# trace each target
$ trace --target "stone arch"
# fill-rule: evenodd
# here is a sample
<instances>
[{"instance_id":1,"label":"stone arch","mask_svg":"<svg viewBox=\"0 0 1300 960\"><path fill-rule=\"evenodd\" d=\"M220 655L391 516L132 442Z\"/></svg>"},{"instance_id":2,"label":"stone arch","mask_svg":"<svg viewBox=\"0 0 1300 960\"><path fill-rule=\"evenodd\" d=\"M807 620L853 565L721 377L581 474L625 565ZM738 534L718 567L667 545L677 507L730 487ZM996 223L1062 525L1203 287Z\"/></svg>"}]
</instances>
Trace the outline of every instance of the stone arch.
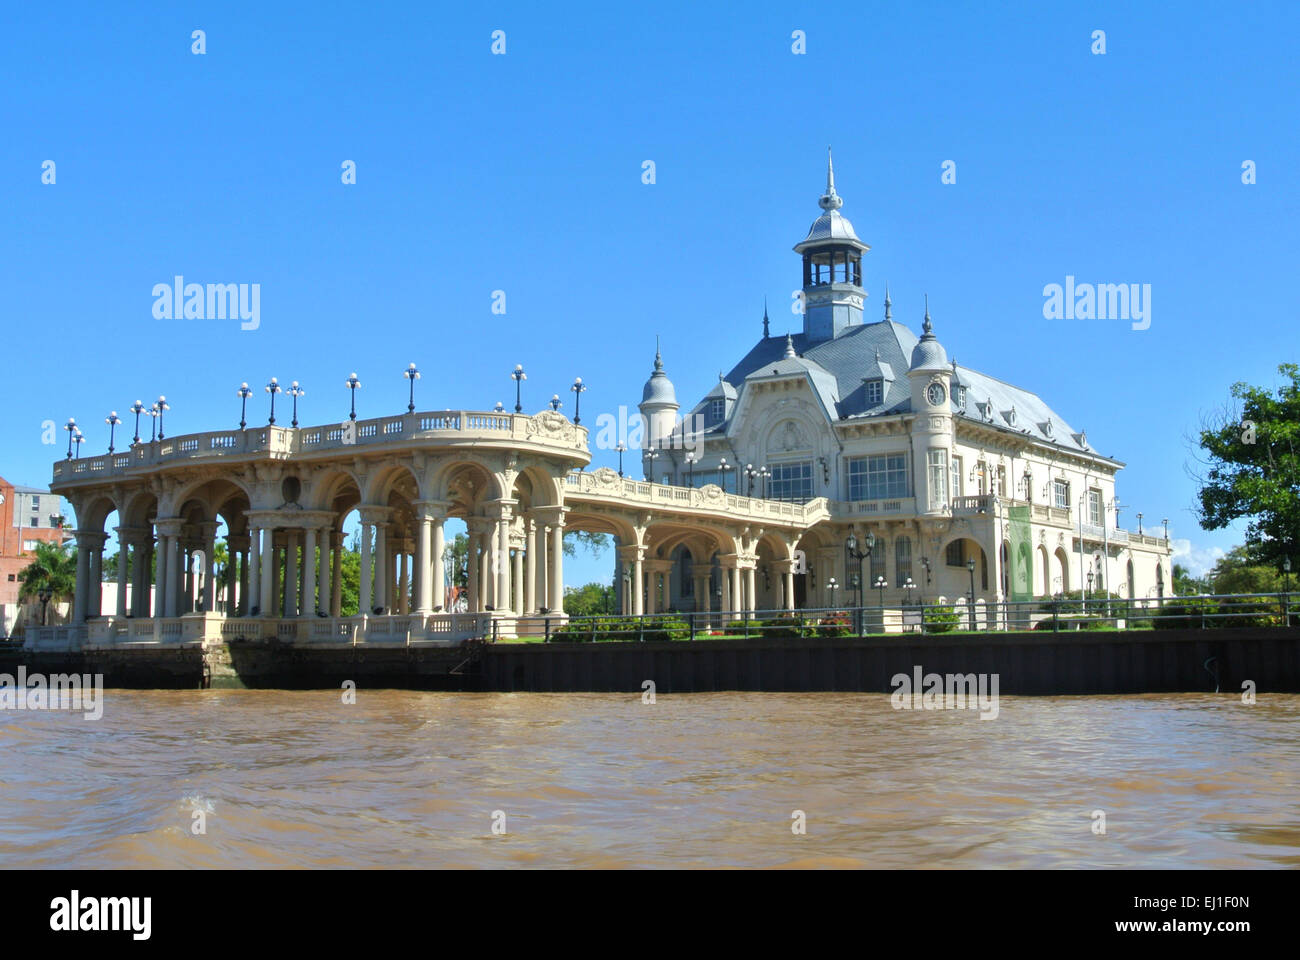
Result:
<instances>
[{"instance_id":1,"label":"stone arch","mask_svg":"<svg viewBox=\"0 0 1300 960\"><path fill-rule=\"evenodd\" d=\"M444 501L450 504L449 512L464 516L472 514L479 505L486 501L502 499L504 495L498 475L491 467L476 459L456 458L440 462L430 469L425 486L425 499Z\"/></svg>"},{"instance_id":2,"label":"stone arch","mask_svg":"<svg viewBox=\"0 0 1300 960\"><path fill-rule=\"evenodd\" d=\"M1052 587L1056 586L1055 581L1059 579L1060 583L1059 592L1067 595L1070 591L1070 565L1069 558L1065 551L1064 547L1058 547L1055 552L1056 563ZM1053 594L1057 591L1052 589Z\"/></svg>"}]
</instances>

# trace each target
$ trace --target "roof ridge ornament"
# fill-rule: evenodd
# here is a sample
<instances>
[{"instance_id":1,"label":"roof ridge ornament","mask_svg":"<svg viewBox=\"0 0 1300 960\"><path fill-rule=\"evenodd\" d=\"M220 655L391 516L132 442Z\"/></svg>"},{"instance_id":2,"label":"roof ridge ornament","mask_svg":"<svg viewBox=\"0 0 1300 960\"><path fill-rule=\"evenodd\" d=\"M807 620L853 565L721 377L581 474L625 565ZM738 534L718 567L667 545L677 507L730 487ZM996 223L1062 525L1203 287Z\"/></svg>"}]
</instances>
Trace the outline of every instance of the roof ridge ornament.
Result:
<instances>
[{"instance_id":1,"label":"roof ridge ornament","mask_svg":"<svg viewBox=\"0 0 1300 960\"><path fill-rule=\"evenodd\" d=\"M884 318L886 322L892 322L892 302L890 298L888 282L886 286L884 302Z\"/></svg>"},{"instance_id":2,"label":"roof ridge ornament","mask_svg":"<svg viewBox=\"0 0 1300 960\"><path fill-rule=\"evenodd\" d=\"M786 345L784 356L786 358L794 358L797 356L792 339L792 334L788 332L787 334Z\"/></svg>"},{"instance_id":3,"label":"roof ridge ornament","mask_svg":"<svg viewBox=\"0 0 1300 960\"><path fill-rule=\"evenodd\" d=\"M661 357L660 346L660 337L657 333L656 338L656 351L654 365L654 371L657 373L662 373L663 369L663 365Z\"/></svg>"},{"instance_id":4,"label":"roof ridge ornament","mask_svg":"<svg viewBox=\"0 0 1300 960\"><path fill-rule=\"evenodd\" d=\"M844 203L835 191L832 154L828 145L828 162L826 191L819 200L819 206L825 211L838 210Z\"/></svg>"},{"instance_id":5,"label":"roof ridge ornament","mask_svg":"<svg viewBox=\"0 0 1300 960\"><path fill-rule=\"evenodd\" d=\"M767 298L765 295L764 302L763 329L763 336L765 340L770 336L769 329L769 323Z\"/></svg>"},{"instance_id":6,"label":"roof ridge ornament","mask_svg":"<svg viewBox=\"0 0 1300 960\"><path fill-rule=\"evenodd\" d=\"M928 293L925 296L925 313L922 327L923 331L923 335L922 339L926 339L931 340L935 339L933 332L933 326L928 307Z\"/></svg>"}]
</instances>

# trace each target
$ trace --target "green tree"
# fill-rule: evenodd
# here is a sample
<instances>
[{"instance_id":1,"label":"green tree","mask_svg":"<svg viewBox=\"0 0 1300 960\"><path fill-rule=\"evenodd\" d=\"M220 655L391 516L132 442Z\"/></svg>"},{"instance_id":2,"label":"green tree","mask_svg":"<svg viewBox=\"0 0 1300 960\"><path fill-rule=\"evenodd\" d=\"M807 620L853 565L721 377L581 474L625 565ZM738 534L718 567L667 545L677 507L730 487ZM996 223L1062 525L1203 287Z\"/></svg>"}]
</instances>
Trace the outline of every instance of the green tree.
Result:
<instances>
[{"instance_id":1,"label":"green tree","mask_svg":"<svg viewBox=\"0 0 1300 960\"><path fill-rule=\"evenodd\" d=\"M1218 560L1207 576L1211 592L1218 594L1242 594L1281 593L1284 588L1282 575L1270 565L1259 562L1260 552L1246 544L1235 547Z\"/></svg>"},{"instance_id":2,"label":"green tree","mask_svg":"<svg viewBox=\"0 0 1300 960\"><path fill-rule=\"evenodd\" d=\"M1212 592L1207 578L1197 578L1192 576L1186 566L1175 562L1172 572L1173 591L1175 595L1183 596L1207 593Z\"/></svg>"},{"instance_id":3,"label":"green tree","mask_svg":"<svg viewBox=\"0 0 1300 960\"><path fill-rule=\"evenodd\" d=\"M73 599L76 583L76 558L70 552L66 545L40 541L36 546L31 562L17 575L21 584L18 595L19 602L38 601L40 592L48 590L51 596L50 603L56 603ZM45 608L45 619L48 623L48 607Z\"/></svg>"},{"instance_id":4,"label":"green tree","mask_svg":"<svg viewBox=\"0 0 1300 960\"><path fill-rule=\"evenodd\" d=\"M565 555L571 557L576 556L577 550L580 547L589 552L594 556L599 556L600 552L608 548L610 540L607 534L577 530L565 531L562 548Z\"/></svg>"},{"instance_id":5,"label":"green tree","mask_svg":"<svg viewBox=\"0 0 1300 960\"><path fill-rule=\"evenodd\" d=\"M575 617L592 616L613 613L615 606L615 597L613 585L592 582L579 587L569 587L565 589L564 609L567 614Z\"/></svg>"},{"instance_id":6,"label":"green tree","mask_svg":"<svg viewBox=\"0 0 1300 960\"><path fill-rule=\"evenodd\" d=\"M340 615L345 617L358 615L359 606L361 563L358 541L354 538L351 544L340 552Z\"/></svg>"},{"instance_id":7,"label":"green tree","mask_svg":"<svg viewBox=\"0 0 1300 960\"><path fill-rule=\"evenodd\" d=\"M1239 381L1230 388L1233 400L1215 420L1203 423L1199 438L1206 474L1198 477L1198 521L1205 530L1221 529L1240 519L1247 519L1246 543L1256 564L1279 569L1285 556L1295 556L1300 542L1300 365L1286 362L1277 369L1286 382L1274 392Z\"/></svg>"}]
</instances>

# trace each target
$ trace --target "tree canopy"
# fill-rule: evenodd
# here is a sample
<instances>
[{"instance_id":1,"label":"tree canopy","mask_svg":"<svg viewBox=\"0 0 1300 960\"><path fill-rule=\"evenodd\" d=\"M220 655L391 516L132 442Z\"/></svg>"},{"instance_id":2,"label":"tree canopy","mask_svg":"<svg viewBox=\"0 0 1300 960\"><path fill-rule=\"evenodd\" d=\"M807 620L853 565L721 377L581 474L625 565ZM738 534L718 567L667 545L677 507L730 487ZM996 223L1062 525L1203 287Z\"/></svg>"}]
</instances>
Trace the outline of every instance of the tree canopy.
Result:
<instances>
[{"instance_id":1,"label":"tree canopy","mask_svg":"<svg viewBox=\"0 0 1300 960\"><path fill-rule=\"evenodd\" d=\"M17 574L21 584L18 595L19 602L37 601L41 592L46 589L50 592L52 604L72 599L76 584L76 559L64 544L45 541L39 541L36 545L31 562Z\"/></svg>"},{"instance_id":2,"label":"tree canopy","mask_svg":"<svg viewBox=\"0 0 1300 960\"><path fill-rule=\"evenodd\" d=\"M1279 569L1285 556L1296 557L1300 539L1300 365L1286 362L1277 369L1285 382L1274 391L1240 382L1231 386L1232 401L1216 419L1203 424L1199 437L1206 474L1199 476L1198 521L1205 530L1221 529L1238 520L1247 519L1246 544L1255 563Z\"/></svg>"}]
</instances>

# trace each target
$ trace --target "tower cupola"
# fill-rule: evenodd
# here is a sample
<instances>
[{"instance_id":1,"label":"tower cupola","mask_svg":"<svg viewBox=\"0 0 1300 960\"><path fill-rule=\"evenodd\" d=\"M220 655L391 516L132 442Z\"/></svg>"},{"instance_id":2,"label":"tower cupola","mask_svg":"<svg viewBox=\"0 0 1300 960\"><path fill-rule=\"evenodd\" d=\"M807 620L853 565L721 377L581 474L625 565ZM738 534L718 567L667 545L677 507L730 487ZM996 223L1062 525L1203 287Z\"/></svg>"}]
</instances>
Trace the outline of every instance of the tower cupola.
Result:
<instances>
[{"instance_id":1,"label":"tower cupola","mask_svg":"<svg viewBox=\"0 0 1300 960\"><path fill-rule=\"evenodd\" d=\"M850 326L861 324L863 305L866 295L862 279L861 257L870 247L858 238L850 221L839 212L844 202L835 189L832 157L828 148L827 188L818 201L823 213L813 223L805 239L793 248L802 255L803 267L804 331L807 344L836 338Z\"/></svg>"}]
</instances>

